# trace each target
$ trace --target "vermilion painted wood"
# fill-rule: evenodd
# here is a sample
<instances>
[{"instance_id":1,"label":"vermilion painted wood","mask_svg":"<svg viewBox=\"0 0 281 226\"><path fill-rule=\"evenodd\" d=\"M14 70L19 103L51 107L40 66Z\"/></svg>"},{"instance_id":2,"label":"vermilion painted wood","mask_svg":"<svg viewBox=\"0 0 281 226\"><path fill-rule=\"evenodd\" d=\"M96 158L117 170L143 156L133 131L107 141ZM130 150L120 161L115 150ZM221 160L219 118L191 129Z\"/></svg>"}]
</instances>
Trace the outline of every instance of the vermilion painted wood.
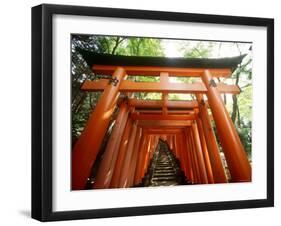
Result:
<instances>
[{"instance_id":1,"label":"vermilion painted wood","mask_svg":"<svg viewBox=\"0 0 281 226\"><path fill-rule=\"evenodd\" d=\"M181 157L182 161L179 163L182 165L184 173L187 178L189 178L189 172L188 168L187 155L186 156L187 149L185 141L184 143L184 138L183 131L182 129L180 136L180 141L181 153Z\"/></svg>"},{"instance_id":2,"label":"vermilion painted wood","mask_svg":"<svg viewBox=\"0 0 281 226\"><path fill-rule=\"evenodd\" d=\"M188 131L190 142L191 151L193 163L195 175L195 183L199 184L202 183L202 177L200 173L201 173L199 167L197 155L195 149L196 148L195 145L193 135L192 128L188 128Z\"/></svg>"},{"instance_id":3,"label":"vermilion painted wood","mask_svg":"<svg viewBox=\"0 0 281 226\"><path fill-rule=\"evenodd\" d=\"M168 94L167 92L163 92L162 95L162 99L163 103L162 112L163 115L167 115L168 113L168 108L167 110L168 102ZM162 85L164 86L169 83L169 74L166 72L161 72L160 75L160 83L162 87Z\"/></svg>"},{"instance_id":4,"label":"vermilion painted wood","mask_svg":"<svg viewBox=\"0 0 281 226\"><path fill-rule=\"evenodd\" d=\"M143 130L143 135L138 157L137 166L134 178L134 184L138 184L141 183L141 177L142 165L143 167L146 152L148 140L149 138L147 133Z\"/></svg>"},{"instance_id":5,"label":"vermilion painted wood","mask_svg":"<svg viewBox=\"0 0 281 226\"><path fill-rule=\"evenodd\" d=\"M124 80L121 85L119 89L120 92L153 92L176 93L191 93L195 94L200 93L206 93L207 89L203 83L174 83L166 81L164 82L136 82L128 80ZM110 81L106 79L101 79L93 81L87 80L82 84L81 89L83 91L103 91L106 86ZM229 85L222 83L217 83L218 91L222 93L239 94L241 90L237 85Z\"/></svg>"},{"instance_id":6,"label":"vermilion painted wood","mask_svg":"<svg viewBox=\"0 0 281 226\"><path fill-rule=\"evenodd\" d=\"M150 159L148 163L148 165L151 161L158 145L159 139L160 136L158 134L154 136L153 144L150 152Z\"/></svg>"},{"instance_id":7,"label":"vermilion painted wood","mask_svg":"<svg viewBox=\"0 0 281 226\"><path fill-rule=\"evenodd\" d=\"M203 130L202 125L201 119L198 117L196 118L196 122L198 129L198 131L200 139L202 151L204 159L205 165L206 170L208 179L208 183L214 183L214 181L212 169L208 152Z\"/></svg>"},{"instance_id":8,"label":"vermilion painted wood","mask_svg":"<svg viewBox=\"0 0 281 226\"><path fill-rule=\"evenodd\" d=\"M136 75L159 76L161 72L165 72L170 74L170 76L177 76L194 77L198 77L202 75L204 70L204 68L184 68L162 67L152 67L130 66L126 66L122 65L126 71L128 75ZM112 74L117 66L101 65L93 65L92 68L93 71L98 74ZM229 77L232 73L231 69L227 68L223 69L209 69L215 77Z\"/></svg>"},{"instance_id":9,"label":"vermilion painted wood","mask_svg":"<svg viewBox=\"0 0 281 226\"><path fill-rule=\"evenodd\" d=\"M163 99L163 104L162 113L163 115L167 115L168 113L167 104L168 106L168 93L164 92L166 93L163 93L162 97Z\"/></svg>"},{"instance_id":10,"label":"vermilion painted wood","mask_svg":"<svg viewBox=\"0 0 281 226\"><path fill-rule=\"evenodd\" d=\"M148 154L148 158L145 164L145 168L143 176L145 176L147 172L149 164L150 163L155 150L156 144L156 140L157 140L159 136L157 134L153 134L152 137L150 147Z\"/></svg>"},{"instance_id":11,"label":"vermilion painted wood","mask_svg":"<svg viewBox=\"0 0 281 226\"><path fill-rule=\"evenodd\" d=\"M118 116L117 116L112 133L111 134L108 142L101 162L98 171L94 185L94 188L107 188L111 185L110 184L115 167L118 155L120 143L121 143L122 136L125 128L128 116L129 110L128 106L126 102L122 102L119 108Z\"/></svg>"},{"instance_id":12,"label":"vermilion painted wood","mask_svg":"<svg viewBox=\"0 0 281 226\"><path fill-rule=\"evenodd\" d=\"M187 159L188 173L188 178L191 183L194 183L194 175L192 165L191 153L190 146L187 135L187 131L185 128L183 132L185 147L186 145L186 155Z\"/></svg>"},{"instance_id":13,"label":"vermilion painted wood","mask_svg":"<svg viewBox=\"0 0 281 226\"><path fill-rule=\"evenodd\" d=\"M117 99L119 95L119 88L121 82L115 86L112 84L108 84L105 89L98 102L94 110L91 114L83 131L75 145L72 151L72 189L77 190L84 189L88 176L89 178L90 171L95 160L101 145L103 139L107 129L112 114L115 108ZM123 68L118 67L112 76L122 82L126 74Z\"/></svg>"},{"instance_id":14,"label":"vermilion painted wood","mask_svg":"<svg viewBox=\"0 0 281 226\"><path fill-rule=\"evenodd\" d=\"M161 134L165 135L172 134L177 134L182 132L182 130L177 128L164 128L166 129L161 128L159 129L155 128L151 127L153 128L148 128L144 130L149 134ZM167 138L166 139L167 141Z\"/></svg>"},{"instance_id":15,"label":"vermilion painted wood","mask_svg":"<svg viewBox=\"0 0 281 226\"><path fill-rule=\"evenodd\" d=\"M131 131L132 127L132 121L130 117L129 117L127 121L126 125L122 138L119 149L117 161L115 166L112 178L110 185L110 187L115 188L117 188L119 185L120 178L122 166L124 163L124 159L125 157L128 144Z\"/></svg>"},{"instance_id":16,"label":"vermilion painted wood","mask_svg":"<svg viewBox=\"0 0 281 226\"><path fill-rule=\"evenodd\" d=\"M179 160L181 156L181 152L179 142L179 134L175 134L175 140L176 154L176 155Z\"/></svg>"},{"instance_id":17,"label":"vermilion painted wood","mask_svg":"<svg viewBox=\"0 0 281 226\"><path fill-rule=\"evenodd\" d=\"M164 115L146 114L142 114L132 113L131 116L133 120L193 120L197 117L193 114L191 115Z\"/></svg>"},{"instance_id":18,"label":"vermilion painted wood","mask_svg":"<svg viewBox=\"0 0 281 226\"><path fill-rule=\"evenodd\" d=\"M170 143L171 149L173 152L174 148L174 144L173 137L175 135L171 135L170 138Z\"/></svg>"},{"instance_id":19,"label":"vermilion painted wood","mask_svg":"<svg viewBox=\"0 0 281 226\"><path fill-rule=\"evenodd\" d=\"M130 167L130 169L128 181L129 187L134 185L134 177L137 165L138 156L139 154L140 144L142 136L142 128L138 126L135 142L134 147L132 159Z\"/></svg>"},{"instance_id":20,"label":"vermilion painted wood","mask_svg":"<svg viewBox=\"0 0 281 226\"><path fill-rule=\"evenodd\" d=\"M178 149L176 139L176 134L173 134L173 138L174 148L174 153L176 157L176 158L180 158L179 157Z\"/></svg>"},{"instance_id":21,"label":"vermilion painted wood","mask_svg":"<svg viewBox=\"0 0 281 226\"><path fill-rule=\"evenodd\" d=\"M140 171L139 180L142 181L140 180L144 177L145 173L145 167L146 163L148 160L149 153L150 149L152 136L151 134L147 134L147 142L145 144L143 151L143 157L140 167Z\"/></svg>"},{"instance_id":22,"label":"vermilion painted wood","mask_svg":"<svg viewBox=\"0 0 281 226\"><path fill-rule=\"evenodd\" d=\"M238 134L226 108L225 107L219 92L216 87L210 84L213 76L209 70L205 70L202 76L202 80L208 88L207 96L210 107L213 115L220 140L227 162L231 175L232 181L237 182L247 182L251 181L252 173L250 164L247 155L241 142Z\"/></svg>"},{"instance_id":23,"label":"vermilion painted wood","mask_svg":"<svg viewBox=\"0 0 281 226\"><path fill-rule=\"evenodd\" d=\"M162 114L162 109L160 110L144 109L136 109L135 108L136 112L143 114ZM173 110L171 109L167 111L167 114L174 115L172 114L176 115L181 114L185 114L185 115L194 113L194 111L192 110Z\"/></svg>"},{"instance_id":24,"label":"vermilion painted wood","mask_svg":"<svg viewBox=\"0 0 281 226\"><path fill-rule=\"evenodd\" d=\"M141 170L141 177L142 179L145 175L149 161L151 149L151 147L153 144L153 140L155 136L156 135L148 135L148 140L147 147L145 151L145 155L143 164Z\"/></svg>"},{"instance_id":25,"label":"vermilion painted wood","mask_svg":"<svg viewBox=\"0 0 281 226\"><path fill-rule=\"evenodd\" d=\"M176 143L175 140L176 139L175 136L177 135L173 134L172 136L172 140L173 146L174 155L177 157Z\"/></svg>"},{"instance_id":26,"label":"vermilion painted wood","mask_svg":"<svg viewBox=\"0 0 281 226\"><path fill-rule=\"evenodd\" d=\"M201 182L204 184L208 183L208 181L205 164L203 154L201 145L200 141L200 137L199 137L197 125L195 121L194 121L191 128L192 129L195 146L195 151L197 156L198 164L200 172L201 178Z\"/></svg>"},{"instance_id":27,"label":"vermilion painted wood","mask_svg":"<svg viewBox=\"0 0 281 226\"><path fill-rule=\"evenodd\" d=\"M129 187L129 175L132 170L130 167L131 165L132 157L134 149L135 140L137 132L137 122L134 122L131 131L130 136L128 142L126 153L124 157L123 164L122 163L121 169L119 181L119 186L117 187L126 188L124 187Z\"/></svg>"},{"instance_id":28,"label":"vermilion painted wood","mask_svg":"<svg viewBox=\"0 0 281 226\"><path fill-rule=\"evenodd\" d=\"M224 169L221 158L219 152L219 150L216 138L213 130L208 112L204 101L201 95L197 96L198 101L200 104L200 112L198 116L199 116L202 121L203 130L206 142L208 152L212 168L213 175L214 179L214 183L226 183L227 181L226 175Z\"/></svg>"},{"instance_id":29,"label":"vermilion painted wood","mask_svg":"<svg viewBox=\"0 0 281 226\"><path fill-rule=\"evenodd\" d=\"M150 126L143 126L142 128L148 133L152 134L153 132L153 134L164 135L166 134L167 136L167 142L168 140L170 135L174 135L176 133L180 133L183 128L184 130L185 126L172 126L168 127L156 126L148 127ZM150 128L150 132L149 130Z\"/></svg>"},{"instance_id":30,"label":"vermilion painted wood","mask_svg":"<svg viewBox=\"0 0 281 226\"><path fill-rule=\"evenodd\" d=\"M140 100L132 98L133 99L129 99L129 105L136 108L162 108L163 106L163 101L161 100ZM172 109L176 108L181 109L191 109L198 108L198 102L196 101L168 101L167 106L167 107Z\"/></svg>"},{"instance_id":31,"label":"vermilion painted wood","mask_svg":"<svg viewBox=\"0 0 281 226\"><path fill-rule=\"evenodd\" d=\"M32 177L32 217L44 221L77 219L136 215L169 213L226 209L274 206L274 170L273 172L274 126L274 76L274 23L273 19L257 18L247 18L211 15L189 14L165 12L147 11L104 8L83 7L75 6L42 5L32 8L32 76L33 80L32 89L33 89L32 102L33 121L32 126L32 162L33 166ZM195 203L175 204L139 207L110 208L90 210L61 211L57 212L52 209L54 199L52 191L53 184L52 171L52 131L52 110L53 88L52 75L52 55L53 21L54 15L68 15L91 16L111 18L149 19L165 21L196 22L200 27L200 23L205 23L229 25L247 25L251 30L251 26L257 26L267 28L267 94L267 136L267 197L263 199L240 201L201 203Z\"/></svg>"},{"instance_id":32,"label":"vermilion painted wood","mask_svg":"<svg viewBox=\"0 0 281 226\"><path fill-rule=\"evenodd\" d=\"M183 151L184 153L184 149L182 141L183 137L182 134L182 130L181 133L178 134L179 151L179 154L180 152L179 156L181 168L185 175L186 171L186 165L185 167L186 162L185 161Z\"/></svg>"},{"instance_id":33,"label":"vermilion painted wood","mask_svg":"<svg viewBox=\"0 0 281 226\"><path fill-rule=\"evenodd\" d=\"M168 128L175 127L180 127L191 126L191 121L189 120L175 120L171 121L167 120L142 120L141 122L140 120L138 125L142 127L170 127Z\"/></svg>"},{"instance_id":34,"label":"vermilion painted wood","mask_svg":"<svg viewBox=\"0 0 281 226\"><path fill-rule=\"evenodd\" d=\"M193 181L191 182L195 183L198 182L198 174L197 176L198 172L196 170L195 161L194 159L192 146L190 136L190 128L186 128L184 132L185 132L186 140L187 140L188 152L190 160L190 164L191 170L193 174Z\"/></svg>"},{"instance_id":35,"label":"vermilion painted wood","mask_svg":"<svg viewBox=\"0 0 281 226\"><path fill-rule=\"evenodd\" d=\"M173 149L172 144L172 135L168 135L167 139L167 143L170 150L172 150Z\"/></svg>"},{"instance_id":36,"label":"vermilion painted wood","mask_svg":"<svg viewBox=\"0 0 281 226\"><path fill-rule=\"evenodd\" d=\"M179 135L180 154L180 162L181 168L185 175L187 176L187 168L186 163L187 165L186 159L187 161L185 154L185 146L183 142L183 133L182 129L180 134Z\"/></svg>"},{"instance_id":37,"label":"vermilion painted wood","mask_svg":"<svg viewBox=\"0 0 281 226\"><path fill-rule=\"evenodd\" d=\"M186 159L187 171L187 175L188 181L192 183L193 181L193 174L191 160L189 146L187 142L186 129L184 129L183 132L183 143L185 146L185 153Z\"/></svg>"}]
</instances>

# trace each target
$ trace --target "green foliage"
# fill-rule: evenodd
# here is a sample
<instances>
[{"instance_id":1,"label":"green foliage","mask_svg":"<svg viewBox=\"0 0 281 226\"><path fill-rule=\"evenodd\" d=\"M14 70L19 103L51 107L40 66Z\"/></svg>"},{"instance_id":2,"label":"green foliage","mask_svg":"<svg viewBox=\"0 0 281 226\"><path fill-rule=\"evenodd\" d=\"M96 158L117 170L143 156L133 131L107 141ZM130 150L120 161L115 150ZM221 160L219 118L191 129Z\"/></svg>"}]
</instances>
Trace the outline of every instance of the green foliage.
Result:
<instances>
[{"instance_id":1,"label":"green foliage","mask_svg":"<svg viewBox=\"0 0 281 226\"><path fill-rule=\"evenodd\" d=\"M249 159L251 159L252 143L252 132L251 127L252 129L252 125L251 121L246 122L242 121L239 127L237 127L238 133L242 143L243 143L245 149L247 153Z\"/></svg>"},{"instance_id":2,"label":"green foliage","mask_svg":"<svg viewBox=\"0 0 281 226\"><path fill-rule=\"evenodd\" d=\"M186 46L183 47L184 57L189 58L206 58L210 57L210 55L212 51L214 44L211 42L205 42L199 41L201 42L197 42L195 46L190 46L189 42Z\"/></svg>"},{"instance_id":3,"label":"green foliage","mask_svg":"<svg viewBox=\"0 0 281 226\"><path fill-rule=\"evenodd\" d=\"M149 56L164 56L164 51L160 39L142 38L117 37L113 36L100 36L78 35L72 35L72 108L72 136L74 141L80 134L83 129L91 111L92 111L99 98L100 93L90 93L86 94L80 91L81 84L87 79L91 79L94 80L103 76L93 74L80 54L76 52L76 48L78 47L98 53L102 53L122 55ZM136 93L136 97L143 99L162 99L162 93ZM133 76L129 80L148 82L159 81L159 77Z\"/></svg>"},{"instance_id":4,"label":"green foliage","mask_svg":"<svg viewBox=\"0 0 281 226\"><path fill-rule=\"evenodd\" d=\"M122 44L122 46L118 48L117 53L119 55L138 56L164 56L164 51L161 45L161 41L160 39L142 38L127 38Z\"/></svg>"},{"instance_id":5,"label":"green foliage","mask_svg":"<svg viewBox=\"0 0 281 226\"><path fill-rule=\"evenodd\" d=\"M185 57L190 58L202 58L217 57L221 56L221 50L227 46L227 49L231 49L233 52L236 52L241 55L247 53L247 55L231 77L232 83L238 85L241 89L241 93L238 95L232 97L232 95L222 95L225 99L227 108L232 118L241 140L248 155L251 159L251 148L252 142L251 138L252 132L252 78L252 62L251 51L250 51L244 47L249 45L235 43L225 43L205 42L199 41L192 44L191 43L183 44L182 51ZM193 82L190 78L187 82ZM216 52L219 55L215 55Z\"/></svg>"},{"instance_id":6,"label":"green foliage","mask_svg":"<svg viewBox=\"0 0 281 226\"><path fill-rule=\"evenodd\" d=\"M239 96L238 101L239 109L241 120L245 122L246 123L250 122L252 119L252 86L246 86L248 87L244 88Z\"/></svg>"},{"instance_id":7,"label":"green foliage","mask_svg":"<svg viewBox=\"0 0 281 226\"><path fill-rule=\"evenodd\" d=\"M233 120L238 131L240 138L249 157L251 160L252 142L252 98L252 61L251 54L248 54L244 59L241 64L236 70L233 74L233 79L235 79L235 84L239 85L241 92L237 97L237 116ZM240 52L239 44L236 45Z\"/></svg>"},{"instance_id":8,"label":"green foliage","mask_svg":"<svg viewBox=\"0 0 281 226\"><path fill-rule=\"evenodd\" d=\"M91 111L92 111L99 98L100 93L89 93L81 92L80 88L83 82L87 79L94 80L102 76L94 74L92 72L83 59L81 55L76 52L75 48L78 47L98 53L105 53L118 55L139 56L165 56L165 51L161 39L127 37L105 36L77 35L72 35L72 119L72 136L74 141L78 137L83 129ZM178 41L182 46L180 50L183 56L187 58L200 58L223 57L227 50L235 53L235 55L247 53L248 54L245 58L242 63L233 74L231 78L232 84L237 84L241 89L241 93L234 98L230 95L223 95L224 100L238 132L240 137L250 159L251 158L252 112L252 63L251 52L246 50L247 44L216 42L200 41ZM126 79L138 82L154 82L159 81L159 77L151 76L130 76ZM135 97L141 99L162 99L162 93L134 93ZM183 94L171 93L168 100L193 100L196 96L189 94ZM198 82L198 78L190 77L172 77L171 82L188 83Z\"/></svg>"},{"instance_id":9,"label":"green foliage","mask_svg":"<svg viewBox=\"0 0 281 226\"><path fill-rule=\"evenodd\" d=\"M91 112L98 100L101 94L100 92L93 92L89 93L85 93L83 101L79 104L75 110L73 106L72 109L72 139L74 140L78 137L79 137L82 131Z\"/></svg>"},{"instance_id":10,"label":"green foliage","mask_svg":"<svg viewBox=\"0 0 281 226\"><path fill-rule=\"evenodd\" d=\"M195 96L193 94L189 94L173 93L169 93L168 96L168 100L195 100Z\"/></svg>"}]
</instances>

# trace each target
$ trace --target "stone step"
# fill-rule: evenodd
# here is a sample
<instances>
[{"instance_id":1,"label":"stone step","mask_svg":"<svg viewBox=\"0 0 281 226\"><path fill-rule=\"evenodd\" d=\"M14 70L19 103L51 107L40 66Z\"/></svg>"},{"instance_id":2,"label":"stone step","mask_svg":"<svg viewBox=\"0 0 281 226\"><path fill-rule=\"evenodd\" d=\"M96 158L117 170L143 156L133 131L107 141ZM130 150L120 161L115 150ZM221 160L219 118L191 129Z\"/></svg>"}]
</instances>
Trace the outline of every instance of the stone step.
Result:
<instances>
[{"instance_id":1,"label":"stone step","mask_svg":"<svg viewBox=\"0 0 281 226\"><path fill-rule=\"evenodd\" d=\"M172 167L155 167L154 170L170 170L174 171L174 168Z\"/></svg>"},{"instance_id":2,"label":"stone step","mask_svg":"<svg viewBox=\"0 0 281 226\"><path fill-rule=\"evenodd\" d=\"M166 164L160 165L157 164L154 166L159 168L160 166L160 168L162 167L166 168L164 167L172 167L171 164Z\"/></svg>"},{"instance_id":3,"label":"stone step","mask_svg":"<svg viewBox=\"0 0 281 226\"><path fill-rule=\"evenodd\" d=\"M175 172L171 172L165 173L167 172L162 173L158 173L154 172L152 177L161 177L172 176L176 176Z\"/></svg>"},{"instance_id":4,"label":"stone step","mask_svg":"<svg viewBox=\"0 0 281 226\"><path fill-rule=\"evenodd\" d=\"M177 180L177 177L174 175L171 175L167 176L160 176L162 177L156 176L152 177L151 181L164 181Z\"/></svg>"},{"instance_id":5,"label":"stone step","mask_svg":"<svg viewBox=\"0 0 281 226\"><path fill-rule=\"evenodd\" d=\"M175 172L175 170L173 169L154 169L155 174L156 173L160 173L158 172L163 173L165 172L166 173L172 172Z\"/></svg>"},{"instance_id":6,"label":"stone step","mask_svg":"<svg viewBox=\"0 0 281 226\"><path fill-rule=\"evenodd\" d=\"M178 182L172 181L170 182L156 182L151 184L150 186L154 187L155 186L173 186L178 185Z\"/></svg>"},{"instance_id":7,"label":"stone step","mask_svg":"<svg viewBox=\"0 0 281 226\"><path fill-rule=\"evenodd\" d=\"M145 184L149 186L172 186L177 185L182 183L181 178L182 176L178 174L179 168L179 162L177 159L169 149L167 145L160 143L160 147L157 152L155 152L154 156L149 169L150 176L146 178Z\"/></svg>"},{"instance_id":8,"label":"stone step","mask_svg":"<svg viewBox=\"0 0 281 226\"><path fill-rule=\"evenodd\" d=\"M170 174L174 174L175 176L175 171L173 170L166 170L162 171L164 170L160 171L159 170L157 171L153 171L154 174L166 174L164 175Z\"/></svg>"},{"instance_id":9,"label":"stone step","mask_svg":"<svg viewBox=\"0 0 281 226\"><path fill-rule=\"evenodd\" d=\"M160 165L156 164L155 167L160 168L174 168L170 165L172 164L163 165Z\"/></svg>"},{"instance_id":10,"label":"stone step","mask_svg":"<svg viewBox=\"0 0 281 226\"><path fill-rule=\"evenodd\" d=\"M155 165L154 168L173 168L175 167L171 166L171 163L170 165L166 165L158 166L160 165Z\"/></svg>"},{"instance_id":11,"label":"stone step","mask_svg":"<svg viewBox=\"0 0 281 226\"><path fill-rule=\"evenodd\" d=\"M157 178L157 180L160 179L166 180L164 179L168 178L172 178L176 179L177 178L176 175L153 175L152 179Z\"/></svg>"},{"instance_id":12,"label":"stone step","mask_svg":"<svg viewBox=\"0 0 281 226\"><path fill-rule=\"evenodd\" d=\"M170 165L172 163L170 162L156 162L156 165Z\"/></svg>"},{"instance_id":13,"label":"stone step","mask_svg":"<svg viewBox=\"0 0 281 226\"><path fill-rule=\"evenodd\" d=\"M176 176L167 176L165 177L153 177L151 180L152 182L157 181L168 181L175 180L176 182Z\"/></svg>"},{"instance_id":14,"label":"stone step","mask_svg":"<svg viewBox=\"0 0 281 226\"><path fill-rule=\"evenodd\" d=\"M163 175L177 175L175 171L174 170L170 170L168 171L153 171L153 175L158 175L162 176Z\"/></svg>"}]
</instances>

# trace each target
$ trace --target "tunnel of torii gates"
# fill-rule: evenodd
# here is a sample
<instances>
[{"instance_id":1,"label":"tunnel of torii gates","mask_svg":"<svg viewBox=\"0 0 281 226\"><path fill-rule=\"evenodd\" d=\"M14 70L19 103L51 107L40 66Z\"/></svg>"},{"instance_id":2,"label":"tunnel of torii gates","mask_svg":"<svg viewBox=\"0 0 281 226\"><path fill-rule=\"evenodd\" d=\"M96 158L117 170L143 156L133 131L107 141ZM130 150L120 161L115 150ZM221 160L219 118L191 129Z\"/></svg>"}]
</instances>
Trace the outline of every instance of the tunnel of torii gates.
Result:
<instances>
[{"instance_id":1,"label":"tunnel of torii gates","mask_svg":"<svg viewBox=\"0 0 281 226\"><path fill-rule=\"evenodd\" d=\"M220 83L215 78L228 78L241 62L244 56L215 59L147 57L104 55L99 55L92 52L79 49L81 54L96 75L111 75L110 79L86 80L81 87L81 91L96 92L102 92L97 104L91 113L84 129L74 146L72 152L72 190L78 190L85 189L90 174L115 111L117 107L119 108L111 134L107 142L92 188L118 188L133 187L141 183L159 140L166 142L173 155L179 160L181 169L188 180L191 184L227 183L228 181L220 155L218 143L210 121L214 120L221 145L231 178L231 182L251 182L251 167L245 151L235 127L221 97L221 93L239 94L240 90L239 86ZM162 100L146 100L133 98L133 92L157 92L162 93ZM169 81L169 76L200 77L202 82L196 83L173 83ZM136 82L126 79L127 75L136 76L160 76L160 82ZM168 99L168 93L194 94L197 100L173 101ZM212 115L207 112L209 107Z\"/></svg>"}]
</instances>

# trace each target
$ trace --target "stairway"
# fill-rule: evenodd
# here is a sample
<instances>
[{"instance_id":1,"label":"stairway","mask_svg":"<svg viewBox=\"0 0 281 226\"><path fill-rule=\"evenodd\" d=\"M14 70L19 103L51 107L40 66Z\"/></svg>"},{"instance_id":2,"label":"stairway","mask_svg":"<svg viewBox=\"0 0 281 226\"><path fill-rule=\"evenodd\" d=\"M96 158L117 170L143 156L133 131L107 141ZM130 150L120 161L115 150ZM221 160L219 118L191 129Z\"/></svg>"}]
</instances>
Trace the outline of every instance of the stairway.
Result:
<instances>
[{"instance_id":1,"label":"stairway","mask_svg":"<svg viewBox=\"0 0 281 226\"><path fill-rule=\"evenodd\" d=\"M183 173L180 168L178 159L175 158L175 157L169 149L168 145L164 142L160 140L149 167L146 175L144 179L144 186L171 186L183 184L188 184L186 179Z\"/></svg>"}]
</instances>

